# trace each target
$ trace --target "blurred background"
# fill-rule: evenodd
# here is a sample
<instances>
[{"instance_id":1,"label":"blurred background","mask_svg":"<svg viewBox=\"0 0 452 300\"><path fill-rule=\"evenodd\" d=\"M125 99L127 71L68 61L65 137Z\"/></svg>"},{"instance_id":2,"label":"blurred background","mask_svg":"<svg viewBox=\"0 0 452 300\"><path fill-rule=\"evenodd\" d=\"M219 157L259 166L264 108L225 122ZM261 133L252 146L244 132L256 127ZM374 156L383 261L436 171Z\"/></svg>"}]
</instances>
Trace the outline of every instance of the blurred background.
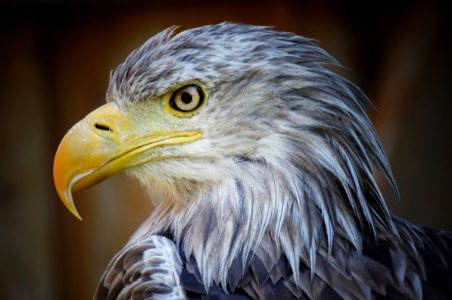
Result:
<instances>
[{"instance_id":1,"label":"blurred background","mask_svg":"<svg viewBox=\"0 0 452 300\"><path fill-rule=\"evenodd\" d=\"M363 1L359 4L354 1L191 1L174 0L160 1L16 1L0 2L0 67L0 142L0 287L2 299L90 299L100 276L111 258L124 245L128 237L150 212L152 208L135 183L120 175L76 195L77 208L84 219L81 223L69 213L59 201L53 187L52 172L53 156L60 140L71 126L89 112L103 103L110 71L123 61L127 54L154 34L173 24L181 25L181 29L224 21L275 26L277 30L290 31L313 38L345 66L341 73L361 87L369 96L382 116L372 116L392 164L401 195L398 202L384 183L389 204L395 213L417 223L452 230L452 153L451 149L452 127L451 24L450 15L442 2L426 1Z\"/></svg>"}]
</instances>

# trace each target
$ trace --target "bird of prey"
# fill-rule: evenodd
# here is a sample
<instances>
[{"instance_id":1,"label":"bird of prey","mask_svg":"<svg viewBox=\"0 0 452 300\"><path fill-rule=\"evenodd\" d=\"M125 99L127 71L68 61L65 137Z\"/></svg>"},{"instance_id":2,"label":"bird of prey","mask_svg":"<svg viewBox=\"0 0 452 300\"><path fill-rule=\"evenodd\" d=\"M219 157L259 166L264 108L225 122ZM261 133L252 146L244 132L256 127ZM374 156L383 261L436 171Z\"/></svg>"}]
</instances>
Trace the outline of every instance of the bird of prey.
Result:
<instances>
[{"instance_id":1,"label":"bird of prey","mask_svg":"<svg viewBox=\"0 0 452 300\"><path fill-rule=\"evenodd\" d=\"M155 205L155 209L108 266L95 293L96 299L452 299L452 234L412 224L394 215L388 210L374 176L381 173L398 194L388 161L374 128L366 113L371 103L356 86L330 70L337 62L310 39L260 26L223 23L186 30L176 34L174 26L154 36L133 52L112 72L106 97L108 103L89 114L65 135L55 155L54 178L57 192L68 209L79 218L71 193L95 184L120 171L138 179Z\"/></svg>"}]
</instances>

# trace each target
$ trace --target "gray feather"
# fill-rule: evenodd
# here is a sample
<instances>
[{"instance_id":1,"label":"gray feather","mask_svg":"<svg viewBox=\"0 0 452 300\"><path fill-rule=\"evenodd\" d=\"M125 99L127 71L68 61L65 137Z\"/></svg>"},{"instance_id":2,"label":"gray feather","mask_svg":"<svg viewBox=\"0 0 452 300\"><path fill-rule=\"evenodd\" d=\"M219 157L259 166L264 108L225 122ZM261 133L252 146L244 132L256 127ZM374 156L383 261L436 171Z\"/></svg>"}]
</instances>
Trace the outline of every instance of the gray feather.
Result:
<instances>
[{"instance_id":1,"label":"gray feather","mask_svg":"<svg viewBox=\"0 0 452 300\"><path fill-rule=\"evenodd\" d=\"M103 279L99 294L108 295L124 288L124 280L143 292L168 291L165 284L150 288L139 279L165 270L160 267L148 268L140 258L151 236L168 234L174 242L172 262L181 259L183 265L184 287L194 293L203 293L246 296L257 299L271 299L275 294L283 298L316 299L334 298L353 299L372 299L376 297L420 299L424 297L450 295L450 259L452 240L448 234L441 234L406 223L392 216L385 203L375 178L377 172L383 174L398 194L394 178L384 151L366 111L371 106L369 100L356 86L327 68L338 63L311 40L290 33L276 32L267 27L224 23L187 30L176 34L173 27L153 37L135 51L112 73L107 98L123 108L158 98L184 83L197 82L206 89L208 96L205 107L193 116L184 120L184 126L204 132L202 140L171 149L178 159L161 160L133 168L127 173L138 178L146 187L157 208L131 239L127 246L112 262ZM441 270L445 275L435 284L435 272L430 270ZM125 289L120 295L131 295Z\"/></svg>"}]
</instances>

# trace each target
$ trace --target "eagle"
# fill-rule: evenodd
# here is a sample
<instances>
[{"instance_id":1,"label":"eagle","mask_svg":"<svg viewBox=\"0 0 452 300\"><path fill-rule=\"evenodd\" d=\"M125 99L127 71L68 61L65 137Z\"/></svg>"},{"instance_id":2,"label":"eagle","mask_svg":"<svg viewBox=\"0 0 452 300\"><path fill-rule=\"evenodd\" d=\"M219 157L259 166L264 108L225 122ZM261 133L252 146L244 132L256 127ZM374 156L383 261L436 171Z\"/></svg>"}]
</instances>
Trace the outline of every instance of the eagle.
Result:
<instances>
[{"instance_id":1,"label":"eagle","mask_svg":"<svg viewBox=\"0 0 452 300\"><path fill-rule=\"evenodd\" d=\"M63 203L76 217L80 218L73 201L73 193L93 185L119 172L124 172L140 182L156 208L109 264L99 283L93 299L452 299L452 233L413 224L390 213L375 176L382 175L398 196L396 184L387 157L366 111L373 108L370 101L358 87L331 70L341 65L313 40L292 33L275 31L272 27L238 24L226 22L177 32L173 26L152 37L131 53L111 74L106 97L107 103L90 113L65 134L56 152L53 171L56 190Z\"/></svg>"}]
</instances>

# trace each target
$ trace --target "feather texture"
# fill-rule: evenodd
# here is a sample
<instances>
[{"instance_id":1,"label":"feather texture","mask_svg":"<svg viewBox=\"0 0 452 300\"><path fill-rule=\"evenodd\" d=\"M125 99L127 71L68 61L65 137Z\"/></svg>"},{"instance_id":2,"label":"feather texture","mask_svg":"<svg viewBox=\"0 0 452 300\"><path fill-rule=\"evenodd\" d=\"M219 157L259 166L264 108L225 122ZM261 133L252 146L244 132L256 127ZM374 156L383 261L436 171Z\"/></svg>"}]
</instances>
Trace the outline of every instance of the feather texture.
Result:
<instances>
[{"instance_id":1,"label":"feather texture","mask_svg":"<svg viewBox=\"0 0 452 300\"><path fill-rule=\"evenodd\" d=\"M113 260L103 277L94 297L96 299L170 299L174 300L187 298L180 282L180 278L182 267L182 262L173 242L165 237L153 235L138 244L134 243L130 244L119 253Z\"/></svg>"},{"instance_id":2,"label":"feather texture","mask_svg":"<svg viewBox=\"0 0 452 300\"><path fill-rule=\"evenodd\" d=\"M188 298L215 299L384 299L451 298L451 235L410 224L391 215L375 180L375 170L383 174L398 193L388 161L373 126L365 112L370 103L366 96L350 82L330 71L326 66L338 63L309 39L263 27L224 23L187 30L175 35L173 27L157 35L135 51L112 73L107 98L123 108L160 97L179 84L186 82L198 82L208 91L207 103L200 112L184 121L184 127L203 131L203 140L166 150L178 159L162 160L139 166L127 171L146 187L156 209L109 266L98 289L97 298L132 298L137 289L144 298L158 299L158 294L176 293Z\"/></svg>"}]
</instances>

